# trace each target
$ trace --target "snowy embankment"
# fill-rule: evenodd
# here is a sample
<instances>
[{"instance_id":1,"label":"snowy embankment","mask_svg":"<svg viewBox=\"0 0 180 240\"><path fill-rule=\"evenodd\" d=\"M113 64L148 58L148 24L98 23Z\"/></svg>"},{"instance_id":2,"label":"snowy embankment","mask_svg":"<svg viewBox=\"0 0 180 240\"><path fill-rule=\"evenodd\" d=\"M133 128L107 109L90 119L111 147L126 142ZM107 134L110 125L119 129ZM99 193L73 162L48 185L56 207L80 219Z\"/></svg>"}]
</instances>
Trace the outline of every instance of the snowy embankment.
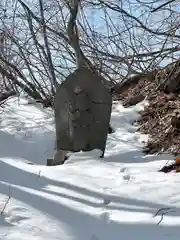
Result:
<instances>
[{"instance_id":1,"label":"snowy embankment","mask_svg":"<svg viewBox=\"0 0 180 240\"><path fill-rule=\"evenodd\" d=\"M54 155L54 141L53 114L48 110L43 110L38 106L28 105L26 100L11 99L1 113L0 120L0 206L1 213L0 220L0 240L94 240L141 240L164 239L179 240L180 210L180 175L175 173L165 174L156 172L167 160L172 159L170 155L152 156L144 156L141 152L142 142L146 137L135 131L136 127L131 124L138 116L138 111L143 109L145 102L126 109L119 104L113 106L111 122L116 131L108 136L107 147L104 160L99 158L97 151L73 154L63 166L49 167L45 166L47 158ZM155 213L162 208L170 208L161 211L154 217ZM160 224L162 211L166 212Z\"/></svg>"}]
</instances>

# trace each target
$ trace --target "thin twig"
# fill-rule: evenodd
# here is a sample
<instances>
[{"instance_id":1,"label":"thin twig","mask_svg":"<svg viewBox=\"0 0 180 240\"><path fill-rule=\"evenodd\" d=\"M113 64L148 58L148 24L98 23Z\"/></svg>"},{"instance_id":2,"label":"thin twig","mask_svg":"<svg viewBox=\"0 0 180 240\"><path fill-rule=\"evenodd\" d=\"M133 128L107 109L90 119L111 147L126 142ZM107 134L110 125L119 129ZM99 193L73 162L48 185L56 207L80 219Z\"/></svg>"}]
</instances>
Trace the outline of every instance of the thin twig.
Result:
<instances>
[{"instance_id":1,"label":"thin twig","mask_svg":"<svg viewBox=\"0 0 180 240\"><path fill-rule=\"evenodd\" d=\"M153 218L157 216L159 215L157 214L162 213L161 214L161 217L158 223L156 224L158 225L162 222L164 215L165 215L171 212L171 213L176 211L172 210L173 211L167 211L171 209L172 208L162 208L158 210L153 217ZM162 211L166 211L164 212L161 213L161 210Z\"/></svg>"},{"instance_id":2,"label":"thin twig","mask_svg":"<svg viewBox=\"0 0 180 240\"><path fill-rule=\"evenodd\" d=\"M11 186L9 186L9 194L8 198L5 203L2 210L1 211L1 216L2 216L5 210L5 209L11 198Z\"/></svg>"}]
</instances>

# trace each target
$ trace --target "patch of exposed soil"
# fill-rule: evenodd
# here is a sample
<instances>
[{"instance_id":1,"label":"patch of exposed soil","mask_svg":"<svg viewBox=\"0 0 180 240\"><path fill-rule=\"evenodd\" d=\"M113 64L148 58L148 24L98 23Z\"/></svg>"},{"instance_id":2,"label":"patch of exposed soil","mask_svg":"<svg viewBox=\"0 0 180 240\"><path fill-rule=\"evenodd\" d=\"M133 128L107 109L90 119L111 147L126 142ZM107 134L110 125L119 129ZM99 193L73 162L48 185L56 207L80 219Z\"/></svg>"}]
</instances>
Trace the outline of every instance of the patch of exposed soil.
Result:
<instances>
[{"instance_id":1,"label":"patch of exposed soil","mask_svg":"<svg viewBox=\"0 0 180 240\"><path fill-rule=\"evenodd\" d=\"M140 112L140 117L137 122L139 126L138 131L141 131L142 133L149 134L149 139L144 149L144 153L170 152L176 155L180 153L180 119L179 115L180 111L180 97L179 93L170 93L168 94L162 91L157 90L157 84L154 80L154 74L151 74L149 78L149 75L142 76L137 80L121 88L117 88L115 92L114 99L122 101L124 106L130 106L136 104L146 98L149 102L149 105L145 107L144 111Z\"/></svg>"}]
</instances>

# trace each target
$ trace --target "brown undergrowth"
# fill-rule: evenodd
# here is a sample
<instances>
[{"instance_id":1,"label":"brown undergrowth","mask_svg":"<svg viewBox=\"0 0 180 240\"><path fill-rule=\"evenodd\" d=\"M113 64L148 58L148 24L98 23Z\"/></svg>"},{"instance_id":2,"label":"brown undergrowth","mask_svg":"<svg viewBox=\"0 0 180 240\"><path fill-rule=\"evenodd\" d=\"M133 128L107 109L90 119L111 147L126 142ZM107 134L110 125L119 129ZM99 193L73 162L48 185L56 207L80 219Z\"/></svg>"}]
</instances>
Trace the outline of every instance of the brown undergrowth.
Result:
<instances>
[{"instance_id":1,"label":"brown undergrowth","mask_svg":"<svg viewBox=\"0 0 180 240\"><path fill-rule=\"evenodd\" d=\"M152 73L141 76L135 80L131 80L131 83L122 85L122 87L118 86L116 89L114 99L122 101L124 106L131 106L136 104L146 98L149 104L144 110L140 112L140 118L137 120L138 124L138 131L149 135L149 140L144 148L144 152L149 154L161 152L170 152L176 155L180 153L180 130L172 125L172 120L173 116L177 116L176 119L180 123L180 118L178 118L178 112L180 113L180 93L166 93L162 91L157 90L158 85L155 81L154 74ZM180 128L180 126L176 125Z\"/></svg>"}]
</instances>

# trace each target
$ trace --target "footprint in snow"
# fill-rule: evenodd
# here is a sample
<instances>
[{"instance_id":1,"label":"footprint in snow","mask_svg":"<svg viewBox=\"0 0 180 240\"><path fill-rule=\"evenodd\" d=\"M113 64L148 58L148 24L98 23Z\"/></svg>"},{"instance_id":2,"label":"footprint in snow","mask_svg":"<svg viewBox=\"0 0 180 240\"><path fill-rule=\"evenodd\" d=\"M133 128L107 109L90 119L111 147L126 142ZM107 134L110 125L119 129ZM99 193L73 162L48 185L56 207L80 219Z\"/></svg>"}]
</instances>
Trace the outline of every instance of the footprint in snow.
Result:
<instances>
[{"instance_id":1,"label":"footprint in snow","mask_svg":"<svg viewBox=\"0 0 180 240\"><path fill-rule=\"evenodd\" d=\"M25 220L29 219L29 217L21 216L13 216L9 218L9 222L12 224L18 224Z\"/></svg>"},{"instance_id":2,"label":"footprint in snow","mask_svg":"<svg viewBox=\"0 0 180 240\"><path fill-rule=\"evenodd\" d=\"M126 170L125 166L124 168L121 168L120 171L122 173L126 171Z\"/></svg>"},{"instance_id":3,"label":"footprint in snow","mask_svg":"<svg viewBox=\"0 0 180 240\"><path fill-rule=\"evenodd\" d=\"M123 180L129 181L131 178L132 177L128 174L126 174L122 176ZM123 167L125 168L121 168L120 171L120 173L125 173L127 170L127 168Z\"/></svg>"},{"instance_id":4,"label":"footprint in snow","mask_svg":"<svg viewBox=\"0 0 180 240\"><path fill-rule=\"evenodd\" d=\"M103 205L107 205L112 201L106 196L105 196L111 188L105 187L103 189L104 198L103 201Z\"/></svg>"},{"instance_id":5,"label":"footprint in snow","mask_svg":"<svg viewBox=\"0 0 180 240\"><path fill-rule=\"evenodd\" d=\"M124 175L123 178L124 180L129 181L131 178L131 176L127 174L128 175Z\"/></svg>"}]
</instances>

